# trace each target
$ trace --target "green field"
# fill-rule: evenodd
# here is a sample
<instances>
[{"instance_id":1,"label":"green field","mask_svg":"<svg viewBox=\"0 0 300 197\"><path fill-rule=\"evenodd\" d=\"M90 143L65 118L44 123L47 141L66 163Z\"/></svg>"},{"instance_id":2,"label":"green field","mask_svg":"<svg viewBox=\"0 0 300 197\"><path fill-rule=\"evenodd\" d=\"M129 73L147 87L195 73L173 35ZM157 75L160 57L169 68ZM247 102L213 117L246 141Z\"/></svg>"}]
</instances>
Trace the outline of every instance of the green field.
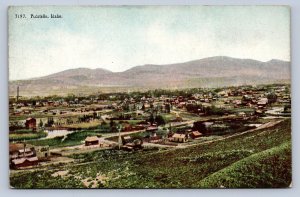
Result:
<instances>
[{"instance_id":1,"label":"green field","mask_svg":"<svg viewBox=\"0 0 300 197\"><path fill-rule=\"evenodd\" d=\"M37 146L47 146L47 145L51 147L60 147L73 146L82 144L86 137L91 136L96 136L100 137L101 135L100 133L92 131L77 131L79 132L69 133L65 139L62 139L65 137L61 136L60 136L53 138L46 139L36 140L27 141L28 144L31 144Z\"/></svg>"},{"instance_id":2,"label":"green field","mask_svg":"<svg viewBox=\"0 0 300 197\"><path fill-rule=\"evenodd\" d=\"M247 133L222 140L197 145L182 149L155 149L133 152L129 152L114 150L106 150L83 154L73 155L75 162L64 166L53 166L47 169L39 169L32 171L24 171L11 174L11 186L17 188L83 188L87 187L108 188L218 188L222 187L235 188L240 188L249 187L253 188L270 187L281 188L288 187L291 182L291 121L288 119L272 127ZM54 177L52 174L59 171L68 171L67 175Z\"/></svg>"},{"instance_id":3,"label":"green field","mask_svg":"<svg viewBox=\"0 0 300 197\"><path fill-rule=\"evenodd\" d=\"M30 140L42 138L47 136L47 133L46 133L42 131L37 132L33 132L29 130L20 130L20 132L14 132L16 133L9 134L9 141L17 141Z\"/></svg>"}]
</instances>

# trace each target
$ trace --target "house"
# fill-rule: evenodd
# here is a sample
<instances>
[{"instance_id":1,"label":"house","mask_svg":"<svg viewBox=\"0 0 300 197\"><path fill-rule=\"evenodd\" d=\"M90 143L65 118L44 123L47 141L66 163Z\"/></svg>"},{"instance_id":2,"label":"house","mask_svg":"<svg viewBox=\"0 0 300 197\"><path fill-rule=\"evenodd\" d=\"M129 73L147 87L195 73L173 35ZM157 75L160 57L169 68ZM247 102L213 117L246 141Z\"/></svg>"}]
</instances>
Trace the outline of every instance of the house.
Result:
<instances>
[{"instance_id":1,"label":"house","mask_svg":"<svg viewBox=\"0 0 300 197\"><path fill-rule=\"evenodd\" d=\"M258 106L262 106L263 107L267 105L268 103L268 98L260 98L258 102L257 103Z\"/></svg>"},{"instance_id":2,"label":"house","mask_svg":"<svg viewBox=\"0 0 300 197\"><path fill-rule=\"evenodd\" d=\"M133 137L128 136L124 137L125 141L123 141L124 146L123 144L122 148L124 150L130 151L135 150L142 149L143 139L139 137ZM128 137L130 138L127 138L127 142L126 140L126 137Z\"/></svg>"},{"instance_id":3,"label":"house","mask_svg":"<svg viewBox=\"0 0 300 197\"><path fill-rule=\"evenodd\" d=\"M192 139L194 139L198 138L202 136L202 135L203 134L198 131L193 131L189 134Z\"/></svg>"},{"instance_id":4,"label":"house","mask_svg":"<svg viewBox=\"0 0 300 197\"><path fill-rule=\"evenodd\" d=\"M244 112L239 112L236 114L240 117L246 117L246 113Z\"/></svg>"},{"instance_id":5,"label":"house","mask_svg":"<svg viewBox=\"0 0 300 197\"><path fill-rule=\"evenodd\" d=\"M26 146L22 143L13 143L9 145L9 151L10 159L15 159L25 157L35 157L36 155L36 151L34 147L28 144L26 144Z\"/></svg>"},{"instance_id":6,"label":"house","mask_svg":"<svg viewBox=\"0 0 300 197\"><path fill-rule=\"evenodd\" d=\"M52 101L48 101L47 104L49 106L54 106L54 102Z\"/></svg>"},{"instance_id":7,"label":"house","mask_svg":"<svg viewBox=\"0 0 300 197\"><path fill-rule=\"evenodd\" d=\"M133 141L132 140L131 136L122 136L122 140L123 144L129 143Z\"/></svg>"},{"instance_id":8,"label":"house","mask_svg":"<svg viewBox=\"0 0 300 197\"><path fill-rule=\"evenodd\" d=\"M155 142L160 140L162 138L159 136L150 136L149 138L149 142Z\"/></svg>"},{"instance_id":9,"label":"house","mask_svg":"<svg viewBox=\"0 0 300 197\"><path fill-rule=\"evenodd\" d=\"M9 145L9 153L10 159L14 159L19 158L19 150L23 149L24 148L24 144L22 143L12 143L10 144Z\"/></svg>"},{"instance_id":10,"label":"house","mask_svg":"<svg viewBox=\"0 0 300 197\"><path fill-rule=\"evenodd\" d=\"M140 125L135 125L133 128L133 130L141 130L145 129L145 126L138 124Z\"/></svg>"},{"instance_id":11,"label":"house","mask_svg":"<svg viewBox=\"0 0 300 197\"><path fill-rule=\"evenodd\" d=\"M37 157L32 157L28 158L20 158L12 160L12 164L11 162L12 168L16 168L25 167L37 165L39 161Z\"/></svg>"},{"instance_id":12,"label":"house","mask_svg":"<svg viewBox=\"0 0 300 197\"><path fill-rule=\"evenodd\" d=\"M38 158L51 156L50 155L49 149L50 150L49 146L35 146L36 152L36 156L37 154Z\"/></svg>"},{"instance_id":13,"label":"house","mask_svg":"<svg viewBox=\"0 0 300 197\"><path fill-rule=\"evenodd\" d=\"M256 110L255 113L256 115L260 115L264 114L264 111L260 110Z\"/></svg>"},{"instance_id":14,"label":"house","mask_svg":"<svg viewBox=\"0 0 300 197\"><path fill-rule=\"evenodd\" d=\"M27 118L25 123L25 127L28 129L31 129L36 130L36 119L34 118Z\"/></svg>"},{"instance_id":15,"label":"house","mask_svg":"<svg viewBox=\"0 0 300 197\"><path fill-rule=\"evenodd\" d=\"M241 105L242 103L242 101L240 100L233 100L232 103L237 105Z\"/></svg>"},{"instance_id":16,"label":"house","mask_svg":"<svg viewBox=\"0 0 300 197\"><path fill-rule=\"evenodd\" d=\"M99 140L97 136L88 136L85 140L85 146L96 145L100 144L99 143Z\"/></svg>"},{"instance_id":17,"label":"house","mask_svg":"<svg viewBox=\"0 0 300 197\"><path fill-rule=\"evenodd\" d=\"M35 150L33 147L31 148L26 148L18 150L18 153L20 157L32 157L36 155Z\"/></svg>"},{"instance_id":18,"label":"house","mask_svg":"<svg viewBox=\"0 0 300 197\"><path fill-rule=\"evenodd\" d=\"M177 133L173 134L173 136L171 137L171 141L176 142L182 142L182 143L187 141L187 136L184 134L178 134Z\"/></svg>"}]
</instances>

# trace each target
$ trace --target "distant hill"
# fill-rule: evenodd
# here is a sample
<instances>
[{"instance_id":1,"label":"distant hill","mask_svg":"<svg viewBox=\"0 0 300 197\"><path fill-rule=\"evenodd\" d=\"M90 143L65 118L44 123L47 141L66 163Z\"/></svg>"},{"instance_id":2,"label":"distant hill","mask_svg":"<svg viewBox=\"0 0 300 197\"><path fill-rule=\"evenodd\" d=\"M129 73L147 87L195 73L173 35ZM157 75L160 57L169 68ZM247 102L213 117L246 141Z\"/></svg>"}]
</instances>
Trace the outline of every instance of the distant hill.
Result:
<instances>
[{"instance_id":1,"label":"distant hill","mask_svg":"<svg viewBox=\"0 0 300 197\"><path fill-rule=\"evenodd\" d=\"M267 62L263 62L250 59L240 59L220 56L180 63L165 65L149 65L137 66L123 72L113 72L100 68L96 69L80 68L67 70L43 77L26 80L9 81L9 94L14 96L18 85L24 95L29 95L50 94L54 93L61 94L74 91L78 92L82 89L86 88L90 89L94 88L98 90L102 88L109 90L109 87L115 88L120 87L127 89L172 88L212 87L251 84L272 83L286 81L290 81L290 62L278 60L272 60Z\"/></svg>"}]
</instances>

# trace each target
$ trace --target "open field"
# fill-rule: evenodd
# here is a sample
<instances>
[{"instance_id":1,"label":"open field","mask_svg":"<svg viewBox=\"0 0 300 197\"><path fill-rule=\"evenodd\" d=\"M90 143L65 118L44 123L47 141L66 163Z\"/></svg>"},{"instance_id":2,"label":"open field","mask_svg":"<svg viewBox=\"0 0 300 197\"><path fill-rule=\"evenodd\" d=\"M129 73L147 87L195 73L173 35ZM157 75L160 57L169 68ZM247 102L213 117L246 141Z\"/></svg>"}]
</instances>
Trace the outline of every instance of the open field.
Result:
<instances>
[{"instance_id":1,"label":"open field","mask_svg":"<svg viewBox=\"0 0 300 197\"><path fill-rule=\"evenodd\" d=\"M73 133L67 134L66 138L62 137L61 136L49 139L45 139L28 141L28 143L37 146L49 146L60 147L73 146L81 144L87 136L93 136L95 135L100 137L102 135L98 133L91 131L79 131Z\"/></svg>"},{"instance_id":2,"label":"open field","mask_svg":"<svg viewBox=\"0 0 300 197\"><path fill-rule=\"evenodd\" d=\"M9 134L9 140L12 141L20 141L27 140L38 139L44 137L45 137L48 135L44 132L32 132L28 133L21 133Z\"/></svg>"}]
</instances>

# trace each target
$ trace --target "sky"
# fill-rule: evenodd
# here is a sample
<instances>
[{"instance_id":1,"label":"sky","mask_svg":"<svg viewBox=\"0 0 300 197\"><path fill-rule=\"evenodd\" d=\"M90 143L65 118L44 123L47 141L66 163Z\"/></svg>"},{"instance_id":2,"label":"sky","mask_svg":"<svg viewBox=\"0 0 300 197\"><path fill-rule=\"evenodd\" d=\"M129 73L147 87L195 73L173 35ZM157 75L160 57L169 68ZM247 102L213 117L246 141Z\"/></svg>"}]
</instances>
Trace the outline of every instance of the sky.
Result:
<instances>
[{"instance_id":1,"label":"sky","mask_svg":"<svg viewBox=\"0 0 300 197\"><path fill-rule=\"evenodd\" d=\"M274 59L290 61L290 8L285 6L142 6L118 6L70 7L49 6L45 7L9 7L9 80L16 80L33 78L43 76L73 68L102 68L116 72L120 72L135 66L149 64L167 64L184 62L214 56L226 56L267 61ZM63 18L57 19L51 18L46 19L36 18L31 18L31 14L45 14L50 17L50 14L60 14ZM16 14L25 14L26 18L16 18Z\"/></svg>"}]
</instances>

